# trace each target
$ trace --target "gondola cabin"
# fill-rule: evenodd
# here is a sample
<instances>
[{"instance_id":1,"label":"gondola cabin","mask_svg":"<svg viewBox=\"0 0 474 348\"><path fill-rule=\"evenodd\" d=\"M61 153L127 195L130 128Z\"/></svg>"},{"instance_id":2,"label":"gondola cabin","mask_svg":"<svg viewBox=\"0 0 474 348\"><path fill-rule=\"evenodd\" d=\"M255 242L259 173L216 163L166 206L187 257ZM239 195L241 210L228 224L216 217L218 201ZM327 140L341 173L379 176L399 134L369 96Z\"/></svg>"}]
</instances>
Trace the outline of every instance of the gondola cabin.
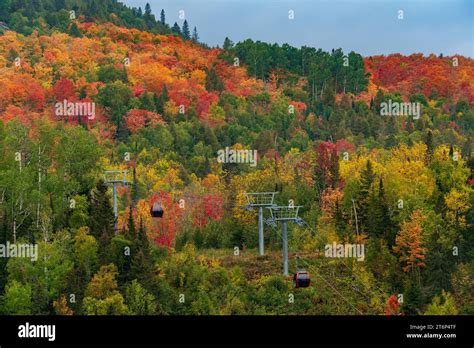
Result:
<instances>
[{"instance_id":1,"label":"gondola cabin","mask_svg":"<svg viewBox=\"0 0 474 348\"><path fill-rule=\"evenodd\" d=\"M305 288L309 286L310 284L310 274L306 271L302 270L296 272L293 277L295 288Z\"/></svg>"},{"instance_id":2,"label":"gondola cabin","mask_svg":"<svg viewBox=\"0 0 474 348\"><path fill-rule=\"evenodd\" d=\"M162 218L164 213L164 211L160 203L156 202L152 205L152 206L150 210L151 216L154 218Z\"/></svg>"}]
</instances>

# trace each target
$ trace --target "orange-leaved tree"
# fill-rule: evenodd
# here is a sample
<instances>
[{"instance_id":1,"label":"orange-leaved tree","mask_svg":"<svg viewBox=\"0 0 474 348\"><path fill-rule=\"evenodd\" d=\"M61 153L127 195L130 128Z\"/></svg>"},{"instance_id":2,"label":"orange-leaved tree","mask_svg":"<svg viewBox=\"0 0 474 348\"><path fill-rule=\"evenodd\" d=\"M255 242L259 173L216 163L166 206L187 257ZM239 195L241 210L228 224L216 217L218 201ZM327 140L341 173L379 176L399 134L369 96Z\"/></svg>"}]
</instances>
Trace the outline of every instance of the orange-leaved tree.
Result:
<instances>
[{"instance_id":1,"label":"orange-leaved tree","mask_svg":"<svg viewBox=\"0 0 474 348\"><path fill-rule=\"evenodd\" d=\"M423 247L422 236L422 214L420 210L417 210L412 213L409 221L402 222L400 230L396 237L394 249L395 253L399 254L399 260L402 265L405 272L409 272L419 268L426 266L424 262L426 249Z\"/></svg>"}]
</instances>

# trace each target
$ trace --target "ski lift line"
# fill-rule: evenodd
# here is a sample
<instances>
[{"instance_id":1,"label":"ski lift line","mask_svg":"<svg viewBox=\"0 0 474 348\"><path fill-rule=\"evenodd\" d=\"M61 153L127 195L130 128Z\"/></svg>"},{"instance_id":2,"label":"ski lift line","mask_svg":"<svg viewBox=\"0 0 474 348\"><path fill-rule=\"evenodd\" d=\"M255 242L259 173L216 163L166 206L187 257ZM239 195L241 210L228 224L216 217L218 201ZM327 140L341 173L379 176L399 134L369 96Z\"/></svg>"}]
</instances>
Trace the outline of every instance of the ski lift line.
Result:
<instances>
[{"instance_id":1,"label":"ski lift line","mask_svg":"<svg viewBox=\"0 0 474 348\"><path fill-rule=\"evenodd\" d=\"M370 297L371 294L368 292L372 292L372 296L375 292L376 296L376 297L380 296L385 299L385 294L382 292L378 293L377 291L373 291L372 289L367 289L367 293L364 295L360 290L358 291L362 296L371 298ZM347 268L347 270L351 271L352 275L360 281L362 282L362 279L361 279L354 273L352 271L345 263L341 263ZM309 265L309 263L305 260L300 257L298 258L307 265L307 269L311 270L312 268L314 271L314 266ZM309 225L306 221L302 220L303 222L309 230L313 232L313 234L319 238L320 238L315 232ZM282 243L283 241L282 236L278 233L278 229L274 226L270 225L272 229L276 231L278 236L282 239ZM351 306L355 308L361 315L363 313L358 310L358 309L348 302ZM314 273L318 275L318 276L322 278L323 277L319 274L320 273L315 271ZM391 315L395 313L389 308ZM351 285L350 284L351 288L356 289ZM383 290L376 288L380 291L382 291Z\"/></svg>"},{"instance_id":2,"label":"ski lift line","mask_svg":"<svg viewBox=\"0 0 474 348\"><path fill-rule=\"evenodd\" d=\"M308 229L314 233L317 238L320 238L313 229L309 226L307 222L303 220L303 221ZM380 291L379 295L382 294L384 294L384 291L375 285L374 285L377 290ZM351 270L344 262L343 264L350 272ZM353 275L357 277L357 275L355 274ZM321 238L320 241L322 241Z\"/></svg>"},{"instance_id":3,"label":"ski lift line","mask_svg":"<svg viewBox=\"0 0 474 348\"><path fill-rule=\"evenodd\" d=\"M376 289L367 289L368 293L364 296L370 297L369 291L370 292L378 297L385 298L385 294L381 289L376 286L375 285ZM360 281L363 286L362 279L360 278L343 262L342 265L344 265L348 271L350 271L352 275ZM313 232L314 235L318 238L320 238L316 233L309 225L306 221L302 220L305 225L309 230ZM276 230L277 234L282 240L283 242L282 236L279 234L277 228ZM308 263L304 260L300 258L300 259L308 265ZM275 226L271 226L274 230L275 230ZM393 315L393 312L389 309L392 313ZM322 241L321 239L318 240Z\"/></svg>"},{"instance_id":4,"label":"ski lift line","mask_svg":"<svg viewBox=\"0 0 474 348\"><path fill-rule=\"evenodd\" d=\"M347 285L348 285L354 290L359 293L362 297L366 298L370 296L368 295L370 294L364 293L359 288L352 284L348 283ZM312 265L301 257L302 256L296 255L295 256L296 266L299 259L306 264L306 268L309 269L310 269L315 266L313 265ZM336 277L337 280L341 280L343 279L339 278ZM297 266L296 268L298 268Z\"/></svg>"},{"instance_id":5,"label":"ski lift line","mask_svg":"<svg viewBox=\"0 0 474 348\"><path fill-rule=\"evenodd\" d=\"M374 286L378 292L378 295L384 297L385 297L385 295L384 291L375 285ZM310 232L311 230L317 238L320 238L310 226L303 220L304 223L309 230L310 228ZM349 271L353 271L346 265L348 264L342 263ZM355 277L362 281L357 275L358 274L353 273L354 277ZM320 241L322 241L321 238Z\"/></svg>"},{"instance_id":6,"label":"ski lift line","mask_svg":"<svg viewBox=\"0 0 474 348\"><path fill-rule=\"evenodd\" d=\"M370 298L370 294L366 293L364 293L358 288L356 286L349 283L348 282L349 287L359 293L362 297L371 299ZM304 260L300 258L300 260L306 264L306 268L311 271L311 272L320 276L321 278L321 276L316 270L315 266L310 264ZM338 278L337 278L335 279L340 279Z\"/></svg>"},{"instance_id":7,"label":"ski lift line","mask_svg":"<svg viewBox=\"0 0 474 348\"><path fill-rule=\"evenodd\" d=\"M357 308L347 299L335 288L323 277L318 273L316 272L315 274L321 278L333 291L335 293L340 296L343 300L356 310L359 314L363 315L363 313Z\"/></svg>"},{"instance_id":8,"label":"ski lift line","mask_svg":"<svg viewBox=\"0 0 474 348\"><path fill-rule=\"evenodd\" d=\"M321 277L322 277L316 270L315 266L310 264L306 261L300 258L300 260L306 264L306 268L310 270L315 274L317 274ZM369 297L370 299L370 294L366 293L365 294L363 293L356 287L351 284L346 284L348 285L354 290L355 290L364 297ZM394 314L392 311L391 314ZM391 311L390 308L389 310Z\"/></svg>"},{"instance_id":9,"label":"ski lift line","mask_svg":"<svg viewBox=\"0 0 474 348\"><path fill-rule=\"evenodd\" d=\"M313 229L309 226L307 222L303 220L304 223L309 230L312 231L317 238L320 238ZM375 286L380 293L378 294L384 294L384 291L375 285ZM343 264L350 272L351 270L344 262ZM355 273L354 276L357 276ZM318 240L322 241L321 239Z\"/></svg>"}]
</instances>

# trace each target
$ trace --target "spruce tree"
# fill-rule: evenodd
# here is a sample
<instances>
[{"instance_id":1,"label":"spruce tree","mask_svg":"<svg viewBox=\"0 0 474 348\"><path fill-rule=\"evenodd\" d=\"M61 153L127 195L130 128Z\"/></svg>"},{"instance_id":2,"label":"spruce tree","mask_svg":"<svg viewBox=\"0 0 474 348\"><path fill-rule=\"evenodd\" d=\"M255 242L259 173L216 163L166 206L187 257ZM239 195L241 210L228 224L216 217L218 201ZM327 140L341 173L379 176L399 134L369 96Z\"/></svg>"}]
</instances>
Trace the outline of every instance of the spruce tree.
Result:
<instances>
[{"instance_id":1,"label":"spruce tree","mask_svg":"<svg viewBox=\"0 0 474 348\"><path fill-rule=\"evenodd\" d=\"M184 20L184 22L182 28L182 34L184 39L189 40L191 37L189 26L187 20Z\"/></svg>"},{"instance_id":2,"label":"spruce tree","mask_svg":"<svg viewBox=\"0 0 474 348\"><path fill-rule=\"evenodd\" d=\"M140 219L140 225L137 237L137 244L139 248L145 250L148 254L149 252L150 245L142 219Z\"/></svg>"},{"instance_id":3,"label":"spruce tree","mask_svg":"<svg viewBox=\"0 0 474 348\"><path fill-rule=\"evenodd\" d=\"M203 139L204 143L211 147L214 152L216 152L219 150L219 146L220 146L217 138L213 130L213 129L206 125L204 125Z\"/></svg>"},{"instance_id":4,"label":"spruce tree","mask_svg":"<svg viewBox=\"0 0 474 348\"><path fill-rule=\"evenodd\" d=\"M371 237L379 238L383 237L386 241L389 246L393 245L395 236L391 232L391 223L389 213L388 205L386 201L384 186L382 178L380 178L379 183L378 194L372 191L370 195L369 204L367 224L368 226L368 232Z\"/></svg>"},{"instance_id":5,"label":"spruce tree","mask_svg":"<svg viewBox=\"0 0 474 348\"><path fill-rule=\"evenodd\" d=\"M379 89L377 92L375 97L373 101L373 107L374 112L380 115L381 107L381 103L384 102L385 97L383 91Z\"/></svg>"},{"instance_id":6,"label":"spruce tree","mask_svg":"<svg viewBox=\"0 0 474 348\"><path fill-rule=\"evenodd\" d=\"M164 25L166 25L165 14L164 8L163 10L162 8L160 15L160 22Z\"/></svg>"},{"instance_id":7,"label":"spruce tree","mask_svg":"<svg viewBox=\"0 0 474 348\"><path fill-rule=\"evenodd\" d=\"M12 14L11 5L11 0L4 0L0 2L0 18L2 21L6 21L10 16Z\"/></svg>"},{"instance_id":8,"label":"spruce tree","mask_svg":"<svg viewBox=\"0 0 474 348\"><path fill-rule=\"evenodd\" d=\"M127 239L131 241L135 240L136 236L135 223L134 224L133 214L133 210L131 206L129 209L129 211L128 228L126 231L125 235Z\"/></svg>"},{"instance_id":9,"label":"spruce tree","mask_svg":"<svg viewBox=\"0 0 474 348\"><path fill-rule=\"evenodd\" d=\"M219 92L224 90L224 84L222 80L217 73L214 66L207 73L205 81L205 84L206 90L211 91L217 91Z\"/></svg>"},{"instance_id":10,"label":"spruce tree","mask_svg":"<svg viewBox=\"0 0 474 348\"><path fill-rule=\"evenodd\" d=\"M178 35L181 35L181 30L177 22L175 22L172 28L172 32Z\"/></svg>"},{"instance_id":11,"label":"spruce tree","mask_svg":"<svg viewBox=\"0 0 474 348\"><path fill-rule=\"evenodd\" d=\"M389 210L389 207L386 196L382 177L380 177L379 184L379 191L378 196L380 204L380 224L381 230L385 231L384 237L388 244L390 248L395 242L395 236L396 232L392 227L392 223Z\"/></svg>"},{"instance_id":12,"label":"spruce tree","mask_svg":"<svg viewBox=\"0 0 474 348\"><path fill-rule=\"evenodd\" d=\"M405 282L404 287L404 300L402 304L401 309L405 314L410 315L419 315L424 302L423 294L419 282L414 279L414 277L411 277Z\"/></svg>"},{"instance_id":13,"label":"spruce tree","mask_svg":"<svg viewBox=\"0 0 474 348\"><path fill-rule=\"evenodd\" d=\"M227 37L226 37L223 44L223 49L227 51L228 50L230 50L233 46L233 42Z\"/></svg>"},{"instance_id":14,"label":"spruce tree","mask_svg":"<svg viewBox=\"0 0 474 348\"><path fill-rule=\"evenodd\" d=\"M426 139L425 143L427 147L426 160L427 163L431 162L433 155L434 152L433 137L432 131L429 129L427 133Z\"/></svg>"},{"instance_id":15,"label":"spruce tree","mask_svg":"<svg viewBox=\"0 0 474 348\"><path fill-rule=\"evenodd\" d=\"M134 167L133 170L133 174L132 193L132 207L135 207L138 200L138 184L136 174L136 167Z\"/></svg>"},{"instance_id":16,"label":"spruce tree","mask_svg":"<svg viewBox=\"0 0 474 348\"><path fill-rule=\"evenodd\" d=\"M141 106L141 109L147 110L152 112L156 112L156 107L155 103L154 96L151 92L144 92L146 93L142 93L142 94L139 98Z\"/></svg>"},{"instance_id":17,"label":"spruce tree","mask_svg":"<svg viewBox=\"0 0 474 348\"><path fill-rule=\"evenodd\" d=\"M375 175L372 168L372 164L370 160L367 160L366 164L366 168L362 171L361 176L361 194L364 196L368 196L368 193L374 181L375 177Z\"/></svg>"},{"instance_id":18,"label":"spruce tree","mask_svg":"<svg viewBox=\"0 0 474 348\"><path fill-rule=\"evenodd\" d=\"M337 199L335 205L334 213L334 217L335 229L337 234L341 241L344 240L346 228L347 225L343 215L342 208L341 210L339 199Z\"/></svg>"},{"instance_id":19,"label":"spruce tree","mask_svg":"<svg viewBox=\"0 0 474 348\"><path fill-rule=\"evenodd\" d=\"M166 85L164 85L162 89L161 93L158 97L155 93L154 100L156 109L157 113L159 113L163 118L165 115L165 105L167 101L169 101L168 91Z\"/></svg>"},{"instance_id":20,"label":"spruce tree","mask_svg":"<svg viewBox=\"0 0 474 348\"><path fill-rule=\"evenodd\" d=\"M370 202L370 196L371 188L375 178L375 175L372 168L372 164L370 160L367 160L366 167L361 174L360 185L360 189L358 197L357 206L358 219L360 223L361 229L363 232L367 232L368 214Z\"/></svg>"},{"instance_id":21,"label":"spruce tree","mask_svg":"<svg viewBox=\"0 0 474 348\"><path fill-rule=\"evenodd\" d=\"M70 36L74 37L79 38L83 36L78 27L76 23L74 22L70 25L69 32Z\"/></svg>"},{"instance_id":22,"label":"spruce tree","mask_svg":"<svg viewBox=\"0 0 474 348\"><path fill-rule=\"evenodd\" d=\"M119 121L119 124L116 131L115 138L120 141L126 141L130 135L130 132L126 124L124 119L123 119Z\"/></svg>"},{"instance_id":23,"label":"spruce tree","mask_svg":"<svg viewBox=\"0 0 474 348\"><path fill-rule=\"evenodd\" d=\"M193 42L198 43L199 41L199 37L196 26L195 26L193 30L192 39Z\"/></svg>"},{"instance_id":24,"label":"spruce tree","mask_svg":"<svg viewBox=\"0 0 474 348\"><path fill-rule=\"evenodd\" d=\"M8 258L4 257L0 258L0 293L3 293L4 291L5 286L7 282L8 278L7 266ZM5 245L8 240L8 236L7 215L6 209L4 209L2 213L2 222L0 225L0 244Z\"/></svg>"},{"instance_id":25,"label":"spruce tree","mask_svg":"<svg viewBox=\"0 0 474 348\"><path fill-rule=\"evenodd\" d=\"M152 11L151 7L149 3L147 3L145 7L145 12L143 17L148 28L150 29L154 27L155 27L156 23L154 16L152 15Z\"/></svg>"},{"instance_id":26,"label":"spruce tree","mask_svg":"<svg viewBox=\"0 0 474 348\"><path fill-rule=\"evenodd\" d=\"M390 148L394 147L398 145L398 142L396 138L397 130L396 124L394 116L387 116L389 117L387 125L387 134L388 136L385 142L385 146L387 149Z\"/></svg>"},{"instance_id":27,"label":"spruce tree","mask_svg":"<svg viewBox=\"0 0 474 348\"><path fill-rule=\"evenodd\" d=\"M99 242L99 249L101 253L101 261L103 259L105 251L115 234L114 227L114 222L115 220L113 210L111 203L111 198L108 192L108 188L104 181L101 179L91 193L89 208L90 209L89 214L90 217L89 222L89 226L91 233Z\"/></svg>"},{"instance_id":28,"label":"spruce tree","mask_svg":"<svg viewBox=\"0 0 474 348\"><path fill-rule=\"evenodd\" d=\"M339 157L337 153L337 149L335 147L331 155L331 167L330 172L331 170L331 184L332 188L336 188L339 182Z\"/></svg>"},{"instance_id":29,"label":"spruce tree","mask_svg":"<svg viewBox=\"0 0 474 348\"><path fill-rule=\"evenodd\" d=\"M152 12L151 7L149 3L146 3L145 8L145 16L150 16Z\"/></svg>"},{"instance_id":30,"label":"spruce tree","mask_svg":"<svg viewBox=\"0 0 474 348\"><path fill-rule=\"evenodd\" d=\"M140 226L136 238L134 242L134 247L131 264L131 279L136 279L147 288L151 287L153 276L153 265L152 258L150 252L150 245L143 222L144 221L140 220Z\"/></svg>"}]
</instances>

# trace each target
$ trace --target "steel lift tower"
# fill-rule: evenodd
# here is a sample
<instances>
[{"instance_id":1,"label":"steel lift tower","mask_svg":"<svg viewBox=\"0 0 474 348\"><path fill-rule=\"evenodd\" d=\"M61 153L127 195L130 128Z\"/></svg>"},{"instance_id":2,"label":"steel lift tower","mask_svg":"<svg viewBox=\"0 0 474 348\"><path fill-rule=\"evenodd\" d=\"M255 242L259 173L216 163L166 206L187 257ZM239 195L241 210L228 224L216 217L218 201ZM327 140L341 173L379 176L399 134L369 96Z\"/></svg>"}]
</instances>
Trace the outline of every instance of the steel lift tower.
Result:
<instances>
[{"instance_id":1,"label":"steel lift tower","mask_svg":"<svg viewBox=\"0 0 474 348\"><path fill-rule=\"evenodd\" d=\"M283 267L283 272L286 277L288 274L288 236L287 225L290 220L296 223L301 226L305 223L299 216L298 218L298 213L300 206L272 206L267 208L271 213L271 217L265 222L269 225L276 228L277 226L277 222L281 222L282 228Z\"/></svg>"},{"instance_id":2,"label":"steel lift tower","mask_svg":"<svg viewBox=\"0 0 474 348\"><path fill-rule=\"evenodd\" d=\"M259 253L262 257L264 254L264 229L263 222L264 224L263 212L263 208L267 208L275 206L274 201L275 194L278 192L253 192L249 193L245 193L247 200L247 204L243 207L248 210L253 210L254 208L258 208L258 219L259 241Z\"/></svg>"},{"instance_id":3,"label":"steel lift tower","mask_svg":"<svg viewBox=\"0 0 474 348\"><path fill-rule=\"evenodd\" d=\"M114 228L116 235L118 231L118 220L117 197L117 185L121 185L124 186L128 184L127 176L129 172L126 170L117 170L113 171L106 171L104 174L104 180L107 185L112 186L113 190L113 201L114 223Z\"/></svg>"}]
</instances>

